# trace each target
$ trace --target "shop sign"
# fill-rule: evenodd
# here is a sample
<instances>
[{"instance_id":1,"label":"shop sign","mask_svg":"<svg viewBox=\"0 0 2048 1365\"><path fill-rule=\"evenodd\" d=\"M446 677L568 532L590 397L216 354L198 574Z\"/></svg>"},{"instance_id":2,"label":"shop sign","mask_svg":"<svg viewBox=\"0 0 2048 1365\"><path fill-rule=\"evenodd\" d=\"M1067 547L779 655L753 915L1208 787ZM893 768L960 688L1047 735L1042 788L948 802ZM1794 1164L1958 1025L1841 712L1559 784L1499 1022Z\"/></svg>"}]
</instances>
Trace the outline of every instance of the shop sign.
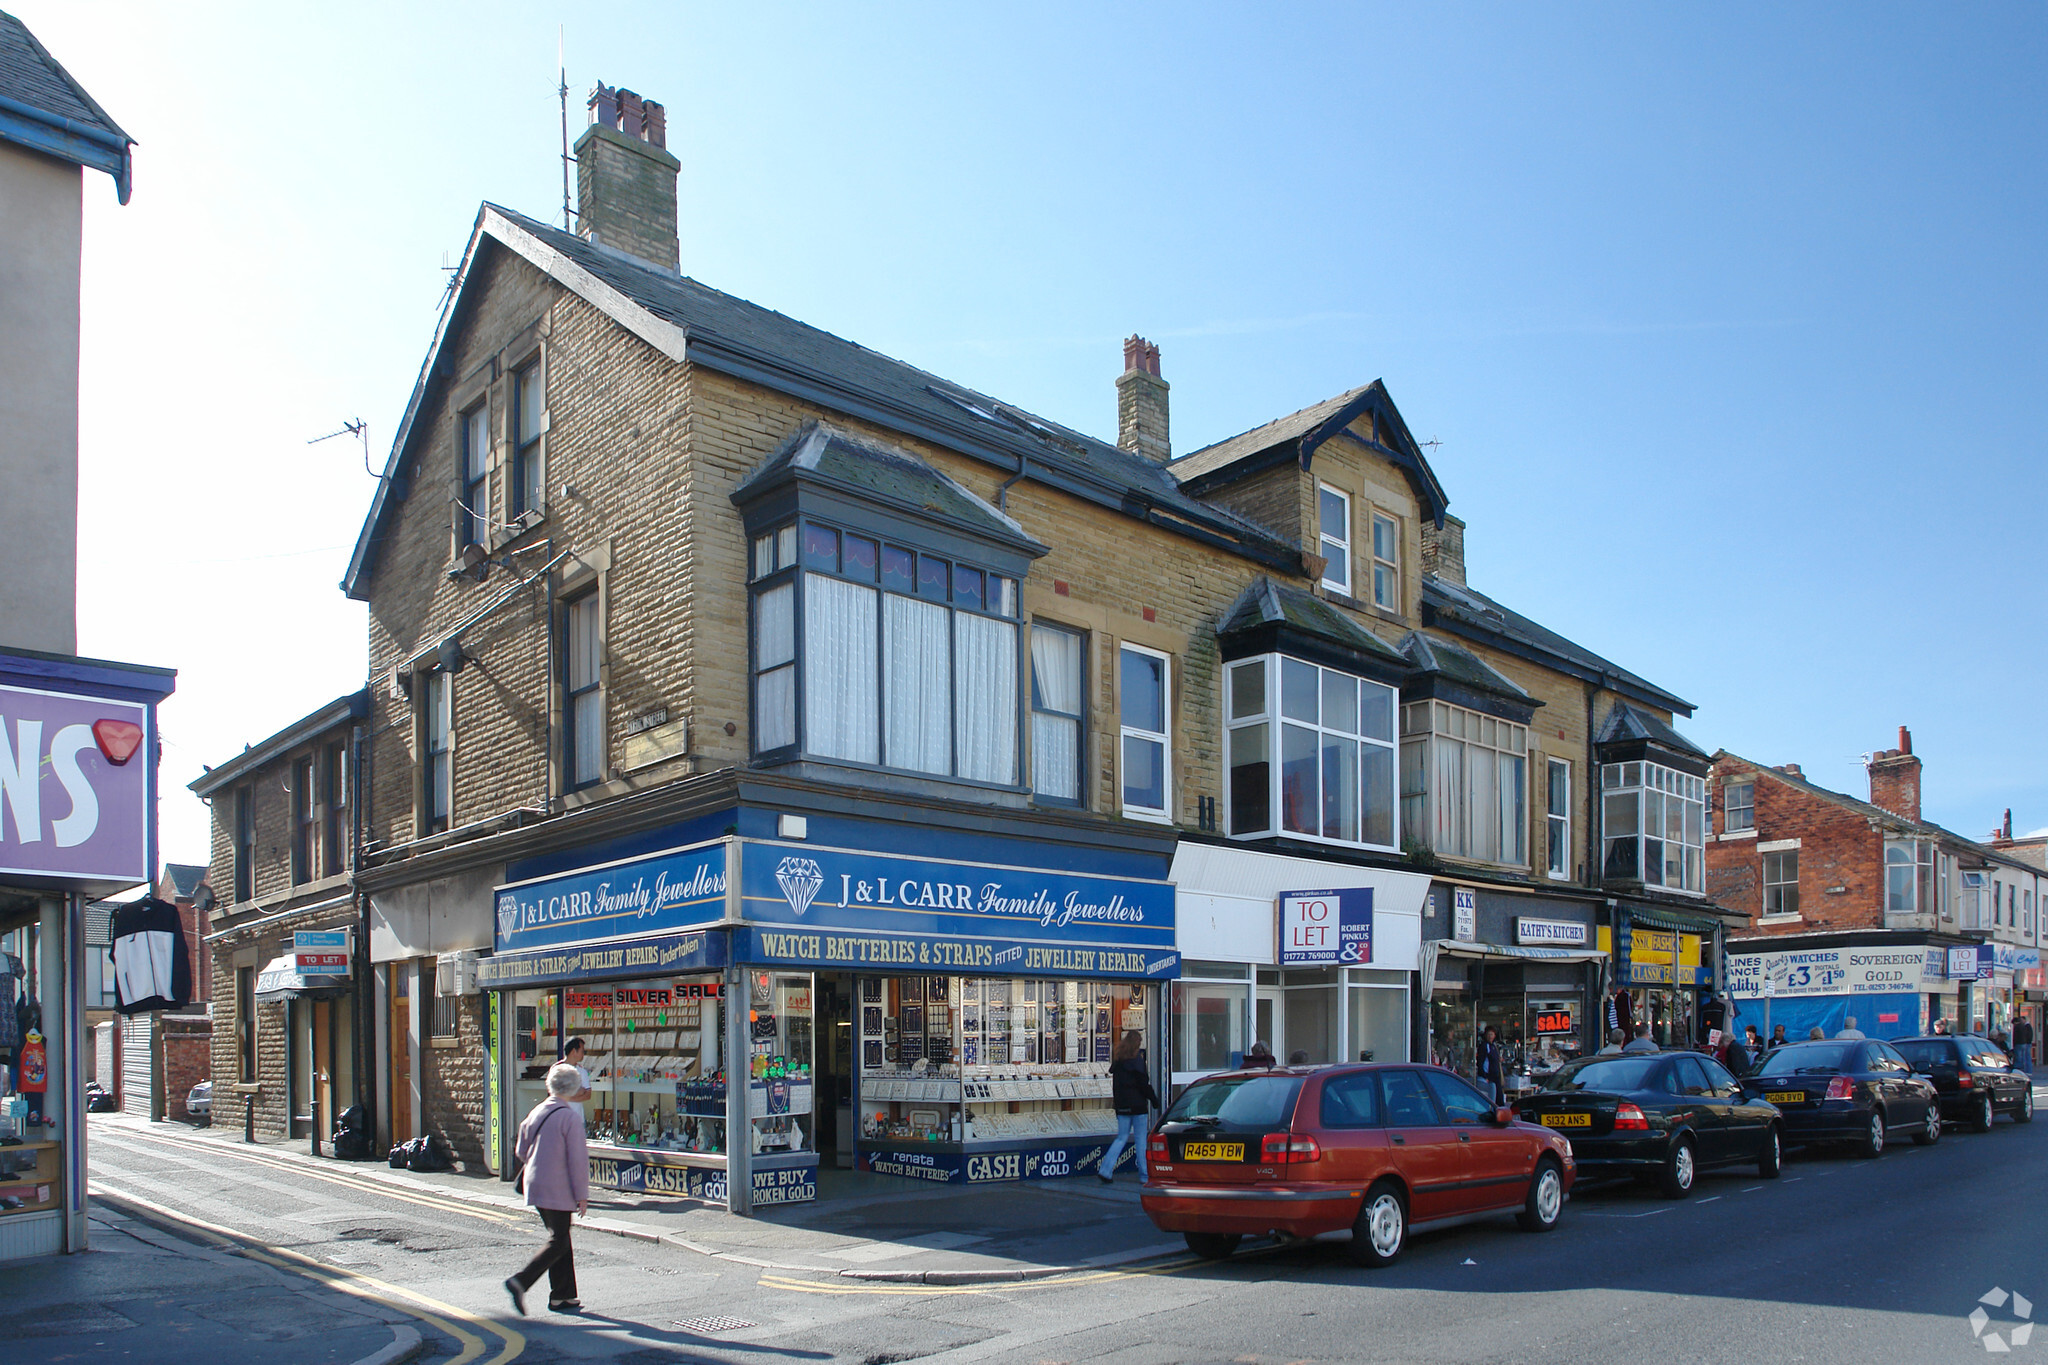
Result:
<instances>
[{"instance_id":1,"label":"shop sign","mask_svg":"<svg viewBox=\"0 0 2048 1365\"><path fill-rule=\"evenodd\" d=\"M1456 887L1454 891L1454 940L1461 942L1476 942L1476 889L1467 887Z\"/></svg>"},{"instance_id":2,"label":"shop sign","mask_svg":"<svg viewBox=\"0 0 2048 1365\"><path fill-rule=\"evenodd\" d=\"M347 974L350 969L350 934L347 929L324 931L296 931L293 936L293 955L295 968L302 973Z\"/></svg>"},{"instance_id":3,"label":"shop sign","mask_svg":"<svg viewBox=\"0 0 2048 1365\"><path fill-rule=\"evenodd\" d=\"M1534 1015L1534 1031L1540 1035L1568 1035L1576 1031L1574 1014L1568 1010L1543 1010Z\"/></svg>"},{"instance_id":4,"label":"shop sign","mask_svg":"<svg viewBox=\"0 0 2048 1365\"><path fill-rule=\"evenodd\" d=\"M1979 944L1980 961L1987 951L1992 955L1993 965L1997 971L2016 972L2040 965L2040 956L2038 950L2017 948L2006 944Z\"/></svg>"},{"instance_id":5,"label":"shop sign","mask_svg":"<svg viewBox=\"0 0 2048 1365\"><path fill-rule=\"evenodd\" d=\"M1959 981L1979 979L1990 975L1988 969L1980 973L1979 966L1980 946L1950 948L1948 954L1948 978Z\"/></svg>"},{"instance_id":6,"label":"shop sign","mask_svg":"<svg viewBox=\"0 0 2048 1365\"><path fill-rule=\"evenodd\" d=\"M651 937L622 943L493 955L477 962L477 983L481 990L500 990L532 985L635 976L648 976L722 968L728 960L726 936L721 932L699 932ZM608 991L602 998L609 1003L611 996Z\"/></svg>"},{"instance_id":7,"label":"shop sign","mask_svg":"<svg viewBox=\"0 0 2048 1365\"><path fill-rule=\"evenodd\" d=\"M1946 950L1938 947L1929 947L1926 951L1925 959L1922 968L1922 982L1936 982L1946 979L1948 962Z\"/></svg>"},{"instance_id":8,"label":"shop sign","mask_svg":"<svg viewBox=\"0 0 2048 1365\"><path fill-rule=\"evenodd\" d=\"M0 684L0 873L84 881L144 882L150 879L147 845L154 754L147 745L151 712L140 704Z\"/></svg>"},{"instance_id":9,"label":"shop sign","mask_svg":"<svg viewBox=\"0 0 2048 1365\"><path fill-rule=\"evenodd\" d=\"M749 961L864 967L919 966L949 971L1162 977L1176 972L1174 886L1169 882L878 854L787 843L748 840L741 848L741 916L748 924Z\"/></svg>"},{"instance_id":10,"label":"shop sign","mask_svg":"<svg viewBox=\"0 0 2048 1365\"><path fill-rule=\"evenodd\" d=\"M1522 945L1583 946L1587 940L1587 927L1583 923L1524 917L1518 917L1516 924L1516 943Z\"/></svg>"},{"instance_id":11,"label":"shop sign","mask_svg":"<svg viewBox=\"0 0 2048 1365\"><path fill-rule=\"evenodd\" d=\"M1331 890L1282 892L1279 898L1279 965L1286 966L1326 964L1359 965L1372 963L1373 895L1371 888L1348 888Z\"/></svg>"},{"instance_id":12,"label":"shop sign","mask_svg":"<svg viewBox=\"0 0 2048 1365\"><path fill-rule=\"evenodd\" d=\"M727 1202L728 1182L725 1169L663 1164L659 1162L595 1156L589 1158L591 1183L623 1191L680 1196L722 1205ZM754 1205L764 1206L812 1202L817 1198L817 1168L816 1164L755 1169L751 1173Z\"/></svg>"},{"instance_id":13,"label":"shop sign","mask_svg":"<svg viewBox=\"0 0 2048 1365\"><path fill-rule=\"evenodd\" d=\"M727 887L726 844L720 841L496 888L495 948L500 952L645 935L714 924L724 917Z\"/></svg>"},{"instance_id":14,"label":"shop sign","mask_svg":"<svg viewBox=\"0 0 2048 1365\"><path fill-rule=\"evenodd\" d=\"M1731 953L1728 958L1729 992L1736 997L1753 998L1765 995L1767 982L1776 998L1868 994L1901 994L1921 990L1926 951L1918 947L1899 949L1853 947L1758 953Z\"/></svg>"},{"instance_id":15,"label":"shop sign","mask_svg":"<svg viewBox=\"0 0 2048 1365\"><path fill-rule=\"evenodd\" d=\"M1108 1136L1077 1141L1055 1141L988 1152L965 1153L860 1146L856 1164L860 1170L935 1183L981 1184L1056 1179L1097 1171L1113 1140ZM1118 1167L1135 1166L1135 1148L1125 1151Z\"/></svg>"}]
</instances>

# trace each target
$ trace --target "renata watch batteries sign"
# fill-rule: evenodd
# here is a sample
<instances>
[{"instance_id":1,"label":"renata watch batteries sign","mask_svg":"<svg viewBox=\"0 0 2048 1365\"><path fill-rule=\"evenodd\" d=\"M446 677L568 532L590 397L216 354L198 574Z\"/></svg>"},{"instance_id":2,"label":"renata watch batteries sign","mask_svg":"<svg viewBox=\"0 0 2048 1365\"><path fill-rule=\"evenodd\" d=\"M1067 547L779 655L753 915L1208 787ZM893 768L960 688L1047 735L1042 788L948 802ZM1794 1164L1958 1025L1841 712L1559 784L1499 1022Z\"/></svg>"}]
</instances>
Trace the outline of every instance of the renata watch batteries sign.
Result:
<instances>
[{"instance_id":1,"label":"renata watch batteries sign","mask_svg":"<svg viewBox=\"0 0 2048 1365\"><path fill-rule=\"evenodd\" d=\"M149 880L147 840L153 749L149 741L150 712L140 704L0 684L0 873L50 879L136 883Z\"/></svg>"}]
</instances>

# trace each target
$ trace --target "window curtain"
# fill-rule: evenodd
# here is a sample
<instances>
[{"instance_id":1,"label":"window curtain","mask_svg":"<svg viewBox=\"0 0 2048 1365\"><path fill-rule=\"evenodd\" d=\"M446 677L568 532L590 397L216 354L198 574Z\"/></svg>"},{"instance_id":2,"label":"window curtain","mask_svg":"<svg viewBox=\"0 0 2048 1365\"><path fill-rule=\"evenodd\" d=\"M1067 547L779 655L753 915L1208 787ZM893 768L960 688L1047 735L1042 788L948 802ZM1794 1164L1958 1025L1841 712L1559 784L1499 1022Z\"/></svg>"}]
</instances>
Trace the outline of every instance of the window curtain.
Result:
<instances>
[{"instance_id":1,"label":"window curtain","mask_svg":"<svg viewBox=\"0 0 2048 1365\"><path fill-rule=\"evenodd\" d=\"M942 774L951 773L950 744L952 725L948 610L944 605L888 593L884 613L886 671L886 762L893 767Z\"/></svg>"},{"instance_id":2,"label":"window curtain","mask_svg":"<svg viewBox=\"0 0 2048 1365\"><path fill-rule=\"evenodd\" d=\"M956 731L959 777L1008 785L1016 782L1017 712L1017 656L1016 627L1008 622L963 612L956 614L954 623L957 690Z\"/></svg>"},{"instance_id":3,"label":"window curtain","mask_svg":"<svg viewBox=\"0 0 2048 1365\"><path fill-rule=\"evenodd\" d=\"M1033 681L1032 768L1034 791L1061 800L1078 800L1081 693L1081 637L1064 631L1034 628L1030 643Z\"/></svg>"},{"instance_id":4,"label":"window curtain","mask_svg":"<svg viewBox=\"0 0 2048 1365\"><path fill-rule=\"evenodd\" d=\"M867 763L879 761L877 681L876 590L823 575L805 575L804 629L806 753Z\"/></svg>"},{"instance_id":5,"label":"window curtain","mask_svg":"<svg viewBox=\"0 0 2048 1365\"><path fill-rule=\"evenodd\" d=\"M1468 745L1470 781L1469 828L1468 852L1470 856L1488 861L1498 861L1500 857L1499 777L1494 752L1476 745Z\"/></svg>"},{"instance_id":6,"label":"window curtain","mask_svg":"<svg viewBox=\"0 0 2048 1365\"><path fill-rule=\"evenodd\" d=\"M756 750L763 753L795 743L795 669L789 666L795 658L794 605L794 584L784 584L760 594L756 600Z\"/></svg>"},{"instance_id":7,"label":"window curtain","mask_svg":"<svg viewBox=\"0 0 2048 1365\"><path fill-rule=\"evenodd\" d=\"M1465 743L1438 735L1433 741L1434 767L1434 806L1436 835L1435 850L1459 856L1467 853L1465 810Z\"/></svg>"}]
</instances>

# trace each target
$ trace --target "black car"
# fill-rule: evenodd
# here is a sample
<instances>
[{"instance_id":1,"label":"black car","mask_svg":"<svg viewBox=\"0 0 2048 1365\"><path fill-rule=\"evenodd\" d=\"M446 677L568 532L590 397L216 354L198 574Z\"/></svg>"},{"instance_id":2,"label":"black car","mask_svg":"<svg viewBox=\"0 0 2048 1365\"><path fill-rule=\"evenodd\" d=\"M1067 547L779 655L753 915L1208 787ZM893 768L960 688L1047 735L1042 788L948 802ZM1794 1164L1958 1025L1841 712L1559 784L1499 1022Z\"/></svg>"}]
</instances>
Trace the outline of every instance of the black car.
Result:
<instances>
[{"instance_id":1,"label":"black car","mask_svg":"<svg viewBox=\"0 0 2048 1365\"><path fill-rule=\"evenodd\" d=\"M1596 1055L1567 1065L1545 1081L1543 1091L1514 1105L1520 1117L1569 1136L1581 1179L1624 1174L1657 1182L1668 1197L1681 1198L1690 1192L1699 1169L1753 1161L1764 1178L1779 1175L1783 1137L1779 1112L1710 1057L1689 1051Z\"/></svg>"},{"instance_id":2,"label":"black car","mask_svg":"<svg viewBox=\"0 0 2048 1365\"><path fill-rule=\"evenodd\" d=\"M1939 1141L1943 1120L1935 1086L1923 1077L1891 1043L1875 1040L1837 1039L1802 1042L1781 1047L1769 1053L1745 1083L1781 1111L1787 1141L1807 1143L1842 1141L1854 1143L1861 1156L1880 1156L1893 1132L1909 1133L1922 1146Z\"/></svg>"},{"instance_id":3,"label":"black car","mask_svg":"<svg viewBox=\"0 0 2048 1365\"><path fill-rule=\"evenodd\" d=\"M2005 1053L1989 1039L1974 1035L1938 1035L1896 1040L1895 1047L1918 1074L1930 1081L1939 1093L1939 1105L1944 1118L1967 1122L1979 1132L1991 1130L1997 1113L2010 1113L2016 1122L2031 1122L2035 1103L2031 1077L2014 1069Z\"/></svg>"}]
</instances>

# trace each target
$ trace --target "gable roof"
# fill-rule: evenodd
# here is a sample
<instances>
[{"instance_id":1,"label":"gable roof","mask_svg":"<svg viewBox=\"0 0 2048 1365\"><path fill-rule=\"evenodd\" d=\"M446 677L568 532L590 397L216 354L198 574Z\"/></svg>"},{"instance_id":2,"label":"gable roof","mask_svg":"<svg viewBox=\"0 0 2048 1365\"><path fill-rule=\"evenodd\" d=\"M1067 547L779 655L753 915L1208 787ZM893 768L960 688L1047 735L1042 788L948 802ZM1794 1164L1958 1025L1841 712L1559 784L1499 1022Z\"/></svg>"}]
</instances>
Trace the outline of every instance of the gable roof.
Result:
<instances>
[{"instance_id":1,"label":"gable roof","mask_svg":"<svg viewBox=\"0 0 2048 1365\"><path fill-rule=\"evenodd\" d=\"M49 53L17 17L0 10L0 138L85 167L106 171L115 178L119 203L127 204L131 190L131 139Z\"/></svg>"},{"instance_id":2,"label":"gable roof","mask_svg":"<svg viewBox=\"0 0 2048 1365\"><path fill-rule=\"evenodd\" d=\"M1603 725L1597 742L1603 744L1642 741L1681 753L1707 758L1706 752L1656 716L1632 707L1625 700L1617 703Z\"/></svg>"},{"instance_id":3,"label":"gable roof","mask_svg":"<svg viewBox=\"0 0 2048 1365\"><path fill-rule=\"evenodd\" d=\"M1310 468L1315 451L1330 440L1341 438L1402 468L1429 517L1441 528L1447 508L1447 497L1381 380L1377 380L1194 452L1168 466L1190 493L1200 497L1217 487L1292 459L1304 470ZM1363 439L1347 428L1368 412L1375 417L1375 428L1385 439Z\"/></svg>"},{"instance_id":4,"label":"gable roof","mask_svg":"<svg viewBox=\"0 0 2048 1365\"><path fill-rule=\"evenodd\" d=\"M1227 637L1269 626L1287 628L1323 639L1351 653L1401 669L1407 662L1406 656L1340 611L1312 593L1278 583L1263 574L1244 589L1223 615L1215 631L1219 637Z\"/></svg>"},{"instance_id":5,"label":"gable roof","mask_svg":"<svg viewBox=\"0 0 2048 1365\"><path fill-rule=\"evenodd\" d=\"M1470 588L1430 575L1423 580L1422 615L1424 624L1587 681L1650 706L1691 717L1695 705Z\"/></svg>"},{"instance_id":6,"label":"gable roof","mask_svg":"<svg viewBox=\"0 0 2048 1365\"><path fill-rule=\"evenodd\" d=\"M187 785L199 797L208 797L222 787L247 775L296 748L347 722L364 718L369 713L369 694L366 688L334 700L270 736L248 747L220 766L208 768L201 776Z\"/></svg>"},{"instance_id":7,"label":"gable roof","mask_svg":"<svg viewBox=\"0 0 2048 1365\"><path fill-rule=\"evenodd\" d=\"M1014 546L1035 557L1047 553L1048 548L1031 537L1017 521L913 453L863 440L824 422L809 421L743 480L730 499L740 504L786 479L801 479L847 490L921 516L930 516L973 534Z\"/></svg>"},{"instance_id":8,"label":"gable roof","mask_svg":"<svg viewBox=\"0 0 2048 1365\"><path fill-rule=\"evenodd\" d=\"M671 359L721 373L924 440L1013 474L1021 470L1040 483L1287 573L1301 572L1300 550L1248 518L1187 494L1176 477L1156 463L786 316L486 202L480 210L460 272L455 296L436 330L341 587L350 597L363 597L387 516L404 497L415 460L414 438L437 380L442 351L466 318L472 269L485 247L509 251Z\"/></svg>"},{"instance_id":9,"label":"gable roof","mask_svg":"<svg viewBox=\"0 0 2048 1365\"><path fill-rule=\"evenodd\" d=\"M207 866L165 863L165 875L171 883L175 896L182 899L192 899L208 874Z\"/></svg>"}]
</instances>

